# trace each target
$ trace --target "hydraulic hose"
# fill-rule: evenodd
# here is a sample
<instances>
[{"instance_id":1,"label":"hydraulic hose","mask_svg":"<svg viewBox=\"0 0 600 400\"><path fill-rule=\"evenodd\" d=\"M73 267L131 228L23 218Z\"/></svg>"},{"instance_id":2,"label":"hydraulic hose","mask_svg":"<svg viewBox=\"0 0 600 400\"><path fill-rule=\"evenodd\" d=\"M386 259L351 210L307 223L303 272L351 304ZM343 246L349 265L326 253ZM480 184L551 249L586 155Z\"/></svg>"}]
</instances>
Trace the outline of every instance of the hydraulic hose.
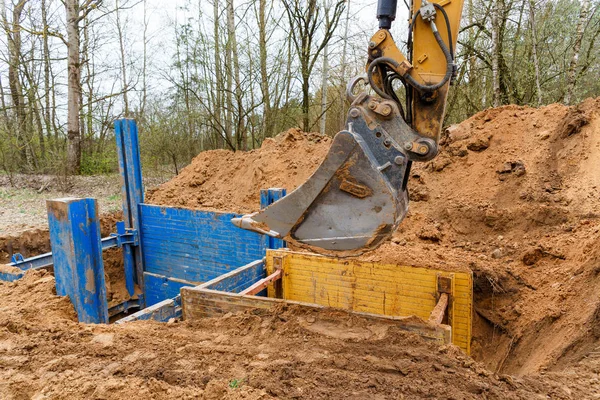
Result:
<instances>
[{"instance_id":1,"label":"hydraulic hose","mask_svg":"<svg viewBox=\"0 0 600 400\"><path fill-rule=\"evenodd\" d=\"M454 67L454 63L453 56L440 35L434 22L432 20L430 24L435 38L437 42L444 54L446 59L447 65L446 73L443 79L439 83L432 85L424 85L416 81L412 76L408 74L404 77L408 83L420 92L432 92L439 89L445 85L451 78L453 74Z\"/></svg>"}]
</instances>

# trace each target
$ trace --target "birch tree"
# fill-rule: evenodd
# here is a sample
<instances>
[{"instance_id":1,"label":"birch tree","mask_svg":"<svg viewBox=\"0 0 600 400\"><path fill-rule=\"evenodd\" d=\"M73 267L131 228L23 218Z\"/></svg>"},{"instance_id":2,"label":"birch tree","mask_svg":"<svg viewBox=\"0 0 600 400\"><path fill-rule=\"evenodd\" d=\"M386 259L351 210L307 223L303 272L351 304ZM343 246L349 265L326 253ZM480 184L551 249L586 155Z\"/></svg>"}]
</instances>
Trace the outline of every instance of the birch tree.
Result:
<instances>
[{"instance_id":1,"label":"birch tree","mask_svg":"<svg viewBox=\"0 0 600 400\"><path fill-rule=\"evenodd\" d=\"M588 16L590 9L590 0L582 0L580 3L580 13L577 25L573 50L573 54L567 72L567 78L566 91L564 100L565 104L570 104L572 100L576 83L576 78L577 76L576 71L578 64L585 28L588 20Z\"/></svg>"},{"instance_id":2,"label":"birch tree","mask_svg":"<svg viewBox=\"0 0 600 400\"><path fill-rule=\"evenodd\" d=\"M310 80L315 64L325 47L330 41L342 15L345 7L345 0L338 0L330 7L325 7L317 0L282 0L289 22L289 27L294 46L300 62L302 89L302 129L306 131L310 129L309 113L310 103ZM319 31L324 25L324 30L321 36Z\"/></svg>"}]
</instances>

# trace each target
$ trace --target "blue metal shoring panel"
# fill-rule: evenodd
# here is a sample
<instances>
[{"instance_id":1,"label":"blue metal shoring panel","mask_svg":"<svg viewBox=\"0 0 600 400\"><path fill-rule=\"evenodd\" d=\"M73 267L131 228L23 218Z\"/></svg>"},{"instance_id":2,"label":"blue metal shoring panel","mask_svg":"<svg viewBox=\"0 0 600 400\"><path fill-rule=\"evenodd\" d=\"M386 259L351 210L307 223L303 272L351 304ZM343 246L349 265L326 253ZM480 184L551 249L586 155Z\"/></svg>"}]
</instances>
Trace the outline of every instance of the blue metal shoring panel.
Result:
<instances>
[{"instance_id":1,"label":"blue metal shoring panel","mask_svg":"<svg viewBox=\"0 0 600 400\"><path fill-rule=\"evenodd\" d=\"M68 296L73 304L80 322L91 323L108 323L109 319L102 254L102 249L99 218L95 199L82 199L66 198L47 201L48 219L50 234L50 239L53 252L54 270L57 294L61 296Z\"/></svg>"},{"instance_id":2,"label":"blue metal shoring panel","mask_svg":"<svg viewBox=\"0 0 600 400\"><path fill-rule=\"evenodd\" d=\"M131 229L140 230L140 218L138 205L144 202L144 194L139 146L138 129L135 121L131 119L122 119L115 121L115 134L117 145L122 186L121 188L124 214L125 228ZM130 271L135 271L135 277L140 289L144 290L143 271L144 273L142 250L141 246L123 246L123 255L126 274ZM133 296L134 292L132 284L127 286L130 297Z\"/></svg>"},{"instance_id":3,"label":"blue metal shoring panel","mask_svg":"<svg viewBox=\"0 0 600 400\"><path fill-rule=\"evenodd\" d=\"M270 188L268 189L261 189L260 194L260 208L263 209L267 207L273 203L277 201L286 195L286 188ZM282 239L274 238L266 235L262 235L266 242L266 248L271 249L278 249L286 247L286 243Z\"/></svg>"}]
</instances>

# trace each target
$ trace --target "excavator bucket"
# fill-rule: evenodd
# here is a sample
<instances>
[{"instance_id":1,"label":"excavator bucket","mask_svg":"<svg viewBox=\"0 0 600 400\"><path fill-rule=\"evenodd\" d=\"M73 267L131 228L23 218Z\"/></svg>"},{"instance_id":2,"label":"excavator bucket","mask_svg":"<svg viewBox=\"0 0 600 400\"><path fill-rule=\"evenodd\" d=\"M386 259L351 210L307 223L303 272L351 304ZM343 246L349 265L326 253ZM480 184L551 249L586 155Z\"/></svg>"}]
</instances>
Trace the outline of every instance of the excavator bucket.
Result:
<instances>
[{"instance_id":1,"label":"excavator bucket","mask_svg":"<svg viewBox=\"0 0 600 400\"><path fill-rule=\"evenodd\" d=\"M307 181L285 197L261 211L231 220L236 226L286 240L297 245L319 253L341 256L355 255L376 247L391 236L408 211L408 197L405 184L410 163L407 156L382 124L376 124L372 128L367 125L369 109L360 106L360 102L351 110L347 130L337 134L324 161Z\"/></svg>"}]
</instances>

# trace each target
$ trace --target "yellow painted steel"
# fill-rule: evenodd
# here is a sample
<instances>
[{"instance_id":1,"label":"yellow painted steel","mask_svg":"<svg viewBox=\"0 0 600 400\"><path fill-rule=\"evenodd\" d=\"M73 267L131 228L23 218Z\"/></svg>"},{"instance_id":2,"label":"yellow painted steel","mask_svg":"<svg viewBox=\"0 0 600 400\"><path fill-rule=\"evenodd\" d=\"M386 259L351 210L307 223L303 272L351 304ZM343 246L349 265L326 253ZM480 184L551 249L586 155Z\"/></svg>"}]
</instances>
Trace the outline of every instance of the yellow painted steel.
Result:
<instances>
[{"instance_id":1,"label":"yellow painted steel","mask_svg":"<svg viewBox=\"0 0 600 400\"><path fill-rule=\"evenodd\" d=\"M268 250L266 260L268 275L274 272L274 264L280 262L283 271L282 286L284 299L362 312L391 316L409 316L414 315L426 320L437 303L437 287L438 277L450 277L452 284L452 291L448 314L448 322L452 329L452 342L470 354L472 314L472 274L465 272L450 272L423 268L368 262L280 250ZM275 288L271 285L268 289L270 298L275 296Z\"/></svg>"}]
</instances>

